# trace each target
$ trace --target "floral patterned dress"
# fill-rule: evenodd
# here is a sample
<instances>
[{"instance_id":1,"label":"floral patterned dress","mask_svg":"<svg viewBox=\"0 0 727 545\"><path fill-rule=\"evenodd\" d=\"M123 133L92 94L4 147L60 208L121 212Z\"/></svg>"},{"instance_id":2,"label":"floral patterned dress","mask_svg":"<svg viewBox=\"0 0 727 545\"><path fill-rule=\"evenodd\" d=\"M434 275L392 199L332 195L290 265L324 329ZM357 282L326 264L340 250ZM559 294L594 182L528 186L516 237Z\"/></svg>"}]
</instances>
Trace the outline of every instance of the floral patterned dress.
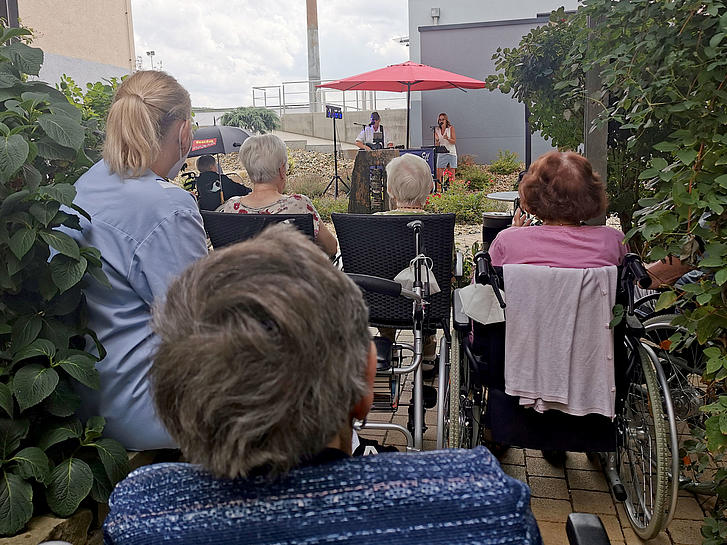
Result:
<instances>
[{"instance_id":1,"label":"floral patterned dress","mask_svg":"<svg viewBox=\"0 0 727 545\"><path fill-rule=\"evenodd\" d=\"M308 197L300 194L293 194L289 195L284 195L276 201L268 205L261 207L255 207L247 206L240 201L242 197L234 197L229 199L216 210L220 212L248 214L309 214L313 215L314 232L316 239L318 235L320 227L320 217L317 211Z\"/></svg>"}]
</instances>

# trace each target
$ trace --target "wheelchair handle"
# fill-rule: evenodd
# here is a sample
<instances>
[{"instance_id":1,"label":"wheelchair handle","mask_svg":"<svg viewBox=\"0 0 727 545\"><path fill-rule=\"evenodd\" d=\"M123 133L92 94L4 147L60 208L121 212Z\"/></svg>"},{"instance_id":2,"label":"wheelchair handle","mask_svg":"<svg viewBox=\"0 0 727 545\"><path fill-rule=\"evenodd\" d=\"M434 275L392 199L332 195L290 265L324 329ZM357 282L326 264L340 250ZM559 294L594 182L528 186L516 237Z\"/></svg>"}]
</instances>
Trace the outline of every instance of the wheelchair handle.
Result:
<instances>
[{"instance_id":1,"label":"wheelchair handle","mask_svg":"<svg viewBox=\"0 0 727 545\"><path fill-rule=\"evenodd\" d=\"M643 289L648 289L652 282L652 280L645 268L639 256L633 253L627 253L624 258L624 266L629 272L638 285Z\"/></svg>"},{"instance_id":2,"label":"wheelchair handle","mask_svg":"<svg viewBox=\"0 0 727 545\"><path fill-rule=\"evenodd\" d=\"M410 290L403 289L401 285L395 281L369 275L355 274L348 274L349 278L361 289L369 292L396 297L402 296L414 300L421 301L421 296Z\"/></svg>"},{"instance_id":3,"label":"wheelchair handle","mask_svg":"<svg viewBox=\"0 0 727 545\"><path fill-rule=\"evenodd\" d=\"M479 252L474 256L475 264L475 281L480 284L489 284L491 286L500 306L502 309L506 308L506 304L503 299L499 288L497 275L491 263L491 256L486 252Z\"/></svg>"}]
</instances>

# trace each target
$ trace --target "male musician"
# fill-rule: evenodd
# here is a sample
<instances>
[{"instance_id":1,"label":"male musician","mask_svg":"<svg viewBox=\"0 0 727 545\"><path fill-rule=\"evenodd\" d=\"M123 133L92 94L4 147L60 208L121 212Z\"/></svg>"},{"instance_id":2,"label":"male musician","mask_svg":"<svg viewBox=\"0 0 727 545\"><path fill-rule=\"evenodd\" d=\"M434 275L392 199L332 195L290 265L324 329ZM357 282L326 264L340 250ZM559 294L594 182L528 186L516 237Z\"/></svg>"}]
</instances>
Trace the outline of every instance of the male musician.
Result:
<instances>
[{"instance_id":1,"label":"male musician","mask_svg":"<svg viewBox=\"0 0 727 545\"><path fill-rule=\"evenodd\" d=\"M364 127L357 138L355 144L361 149L369 151L376 149L384 149L386 140L383 125L380 124L380 115L376 112L372 112L370 124ZM385 147L393 147L393 142L389 141Z\"/></svg>"}]
</instances>

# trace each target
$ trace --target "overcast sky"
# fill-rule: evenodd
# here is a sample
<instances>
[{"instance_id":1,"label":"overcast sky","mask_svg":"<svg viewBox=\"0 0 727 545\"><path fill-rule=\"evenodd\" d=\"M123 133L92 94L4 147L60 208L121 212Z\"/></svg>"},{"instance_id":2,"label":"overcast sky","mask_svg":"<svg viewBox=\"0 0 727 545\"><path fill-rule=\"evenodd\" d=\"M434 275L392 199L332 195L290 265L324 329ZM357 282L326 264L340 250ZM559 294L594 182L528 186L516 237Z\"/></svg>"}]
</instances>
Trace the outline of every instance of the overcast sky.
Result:
<instances>
[{"instance_id":1,"label":"overcast sky","mask_svg":"<svg viewBox=\"0 0 727 545\"><path fill-rule=\"evenodd\" d=\"M307 80L306 0L207 0L201 1L157 0L132 0L136 55L142 57L144 69L151 67L145 51L154 50L155 67L161 60L164 70L175 76L191 92L193 106L223 107L251 105L251 90L252 86L277 85L284 81ZM321 75L323 79L337 79L410 59L408 49L392 39L408 35L407 0L367 0L360 2L345 0L318 0Z\"/></svg>"}]
</instances>

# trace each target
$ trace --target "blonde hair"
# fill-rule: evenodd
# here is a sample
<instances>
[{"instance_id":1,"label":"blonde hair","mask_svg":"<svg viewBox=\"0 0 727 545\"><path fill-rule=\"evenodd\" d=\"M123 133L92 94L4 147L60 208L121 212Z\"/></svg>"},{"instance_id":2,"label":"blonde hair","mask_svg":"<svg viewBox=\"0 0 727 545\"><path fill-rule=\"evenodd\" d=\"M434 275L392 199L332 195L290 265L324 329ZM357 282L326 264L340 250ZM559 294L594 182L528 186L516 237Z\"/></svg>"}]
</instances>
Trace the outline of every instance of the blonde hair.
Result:
<instances>
[{"instance_id":1,"label":"blonde hair","mask_svg":"<svg viewBox=\"0 0 727 545\"><path fill-rule=\"evenodd\" d=\"M191 101L188 93L172 76L160 71L139 71L129 77L119 86L110 109L107 121L103 157L111 171L126 177L138 177L148 170L161 151L162 143L174 121L190 119L191 113Z\"/></svg>"}]
</instances>

